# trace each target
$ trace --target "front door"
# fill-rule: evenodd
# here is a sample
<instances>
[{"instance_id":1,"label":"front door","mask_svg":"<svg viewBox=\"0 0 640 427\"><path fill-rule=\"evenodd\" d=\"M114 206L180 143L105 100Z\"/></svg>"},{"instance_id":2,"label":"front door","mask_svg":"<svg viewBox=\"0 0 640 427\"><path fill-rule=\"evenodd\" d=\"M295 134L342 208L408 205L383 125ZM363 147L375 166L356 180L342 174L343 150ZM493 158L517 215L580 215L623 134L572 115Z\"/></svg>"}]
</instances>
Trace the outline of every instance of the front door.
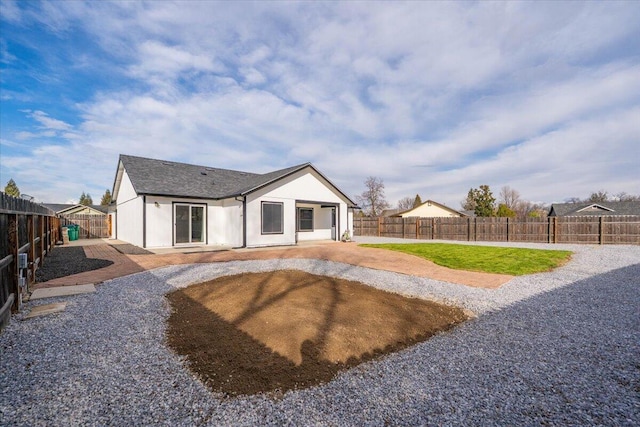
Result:
<instances>
[{"instance_id":1,"label":"front door","mask_svg":"<svg viewBox=\"0 0 640 427\"><path fill-rule=\"evenodd\" d=\"M180 244L201 243L205 243L205 206L200 205L180 204L174 204L174 240L176 245Z\"/></svg>"}]
</instances>

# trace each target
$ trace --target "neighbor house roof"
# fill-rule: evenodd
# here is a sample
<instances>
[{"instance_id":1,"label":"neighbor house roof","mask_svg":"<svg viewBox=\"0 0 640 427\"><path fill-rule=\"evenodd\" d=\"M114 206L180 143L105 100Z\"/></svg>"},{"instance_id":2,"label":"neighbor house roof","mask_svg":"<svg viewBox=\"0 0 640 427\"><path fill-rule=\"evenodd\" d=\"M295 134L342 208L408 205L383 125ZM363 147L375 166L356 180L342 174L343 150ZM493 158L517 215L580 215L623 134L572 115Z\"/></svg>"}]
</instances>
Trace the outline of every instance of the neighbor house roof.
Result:
<instances>
[{"instance_id":1,"label":"neighbor house roof","mask_svg":"<svg viewBox=\"0 0 640 427\"><path fill-rule=\"evenodd\" d=\"M125 169L137 194L212 199L221 199L245 195L306 168L311 168L339 192L343 195L348 202L355 206L354 202L334 185L316 169L310 163L306 163L263 174L257 174L248 172L225 169L125 155L120 155L119 167L114 185L113 198L117 197L118 186Z\"/></svg>"},{"instance_id":2,"label":"neighbor house roof","mask_svg":"<svg viewBox=\"0 0 640 427\"><path fill-rule=\"evenodd\" d=\"M381 212L380 216L385 217L389 217L401 212L401 210L397 208L393 208L395 209L385 209Z\"/></svg>"},{"instance_id":3,"label":"neighbor house roof","mask_svg":"<svg viewBox=\"0 0 640 427\"><path fill-rule=\"evenodd\" d=\"M427 200L419 205L410 209L404 211L400 211L388 216L402 216L406 214L410 214L412 211L417 210L421 207L425 205L429 206L434 205L439 207L452 213L457 214L461 216L469 216L462 211L458 211L447 206L439 203L432 200Z\"/></svg>"},{"instance_id":4,"label":"neighbor house roof","mask_svg":"<svg viewBox=\"0 0 640 427\"><path fill-rule=\"evenodd\" d=\"M592 216L615 215L640 215L640 201L623 201L621 202L604 202L564 203L558 203L552 204L549 212L549 216Z\"/></svg>"},{"instance_id":5,"label":"neighbor house roof","mask_svg":"<svg viewBox=\"0 0 640 427\"><path fill-rule=\"evenodd\" d=\"M40 204L47 208L52 210L58 214L65 213L67 211L74 210L77 208L89 208L98 211L102 213L107 213L108 209L108 206L98 205L88 205L90 206L79 204L63 204L45 203Z\"/></svg>"}]
</instances>

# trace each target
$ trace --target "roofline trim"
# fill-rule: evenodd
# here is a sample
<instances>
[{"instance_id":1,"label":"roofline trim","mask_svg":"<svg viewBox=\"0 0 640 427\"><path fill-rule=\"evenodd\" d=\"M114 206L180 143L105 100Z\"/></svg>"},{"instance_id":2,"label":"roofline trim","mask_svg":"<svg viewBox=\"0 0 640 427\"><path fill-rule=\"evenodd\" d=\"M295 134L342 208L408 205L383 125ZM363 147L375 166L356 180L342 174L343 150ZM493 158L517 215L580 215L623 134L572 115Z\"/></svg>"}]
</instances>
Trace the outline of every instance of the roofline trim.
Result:
<instances>
[{"instance_id":1,"label":"roofline trim","mask_svg":"<svg viewBox=\"0 0 640 427\"><path fill-rule=\"evenodd\" d=\"M308 167L309 167L319 175L329 184L350 203L351 208L357 207L357 204L354 202L324 175L309 162L308 162L286 173L261 184L248 190L246 190L236 195L233 195L229 197L240 196L245 196L260 189L294 174Z\"/></svg>"},{"instance_id":2,"label":"roofline trim","mask_svg":"<svg viewBox=\"0 0 640 427\"><path fill-rule=\"evenodd\" d=\"M587 209L594 208L592 207L597 207L604 210L611 212L615 212L615 210L599 204L597 203L593 203L579 209L576 211L574 212L581 212Z\"/></svg>"}]
</instances>

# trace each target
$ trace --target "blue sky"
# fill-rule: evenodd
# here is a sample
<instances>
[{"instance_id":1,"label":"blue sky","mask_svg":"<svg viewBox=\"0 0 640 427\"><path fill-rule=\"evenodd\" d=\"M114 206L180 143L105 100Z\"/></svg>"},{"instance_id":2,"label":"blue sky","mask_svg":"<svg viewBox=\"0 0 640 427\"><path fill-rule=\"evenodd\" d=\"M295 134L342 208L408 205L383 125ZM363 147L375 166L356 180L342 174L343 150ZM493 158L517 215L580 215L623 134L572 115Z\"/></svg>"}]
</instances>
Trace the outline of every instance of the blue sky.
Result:
<instances>
[{"instance_id":1,"label":"blue sky","mask_svg":"<svg viewBox=\"0 0 640 427\"><path fill-rule=\"evenodd\" d=\"M387 200L394 206L401 197L419 195L458 208L469 188L489 184L495 195L507 184L528 201L552 203L602 190L640 195L640 2L206 2L113 2L97 1L15 2L0 0L0 179L2 187L13 177L22 192L35 196L39 202L75 202L83 191L90 193L97 204L105 189L112 187L119 153L256 172L264 172L310 161L351 197L361 193L368 175L384 179Z\"/></svg>"}]
</instances>

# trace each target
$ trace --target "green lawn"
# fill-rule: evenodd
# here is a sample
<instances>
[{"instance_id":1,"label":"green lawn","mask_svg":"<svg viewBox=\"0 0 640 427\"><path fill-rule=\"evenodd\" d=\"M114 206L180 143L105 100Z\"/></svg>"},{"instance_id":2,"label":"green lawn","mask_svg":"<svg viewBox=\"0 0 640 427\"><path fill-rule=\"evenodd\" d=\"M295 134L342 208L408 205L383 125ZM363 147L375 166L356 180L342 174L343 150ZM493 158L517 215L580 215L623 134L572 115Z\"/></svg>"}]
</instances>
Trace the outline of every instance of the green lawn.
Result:
<instances>
[{"instance_id":1,"label":"green lawn","mask_svg":"<svg viewBox=\"0 0 640 427\"><path fill-rule=\"evenodd\" d=\"M430 260L439 265L455 269L514 275L523 275L549 271L566 263L573 252L567 251L484 246L436 243L410 243L408 244L363 244L359 246L393 250L415 255Z\"/></svg>"}]
</instances>

